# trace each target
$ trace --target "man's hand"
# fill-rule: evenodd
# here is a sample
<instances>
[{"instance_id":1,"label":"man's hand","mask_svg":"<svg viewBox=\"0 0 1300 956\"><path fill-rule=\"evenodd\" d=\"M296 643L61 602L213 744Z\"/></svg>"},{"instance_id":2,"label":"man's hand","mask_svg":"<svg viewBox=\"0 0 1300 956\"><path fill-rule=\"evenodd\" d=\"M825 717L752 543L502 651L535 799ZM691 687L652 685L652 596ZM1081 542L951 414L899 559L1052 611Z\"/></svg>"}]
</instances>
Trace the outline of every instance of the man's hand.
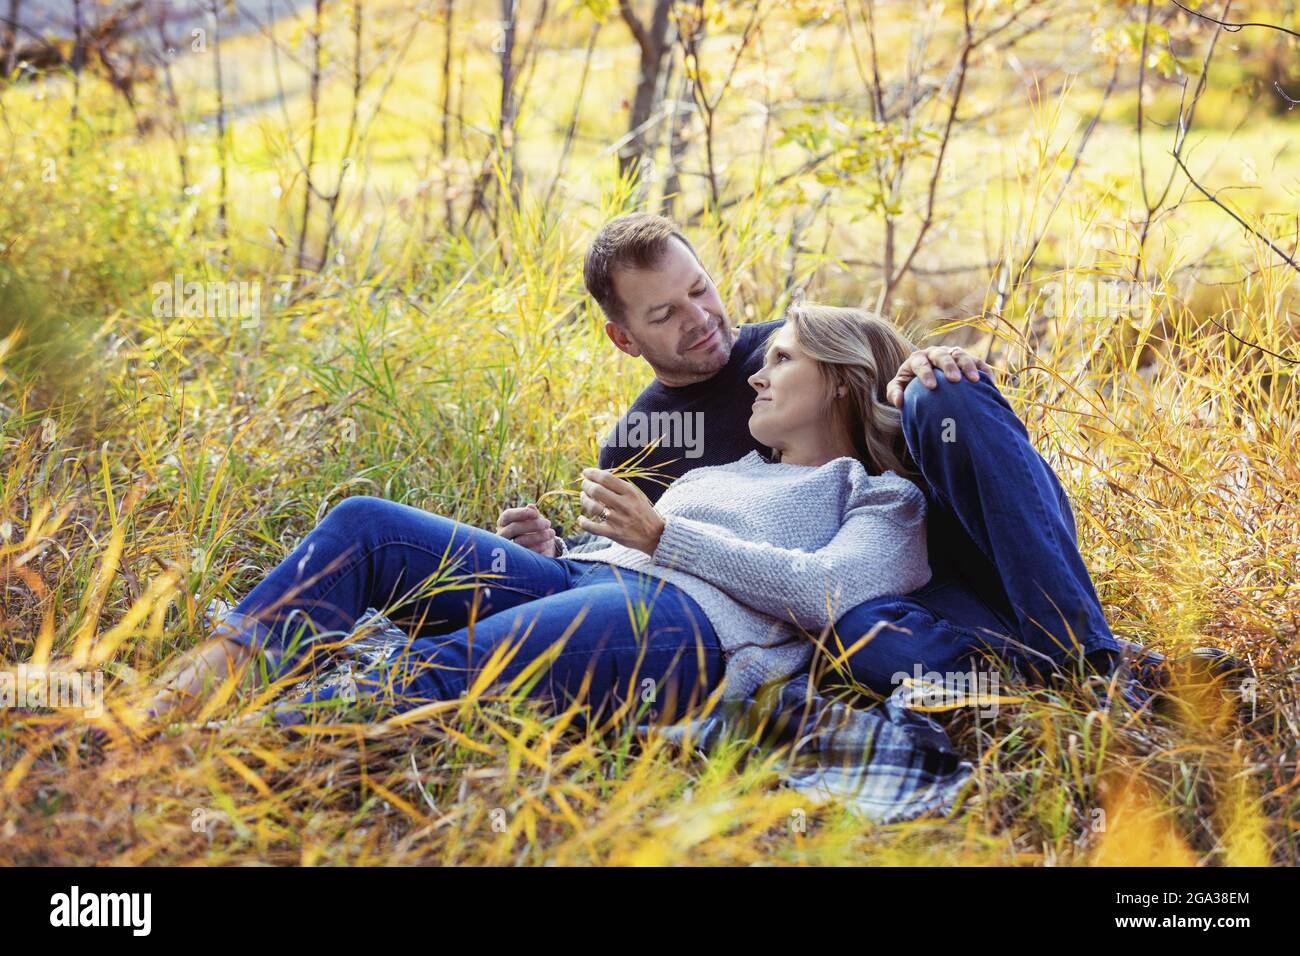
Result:
<instances>
[{"instance_id":1,"label":"man's hand","mask_svg":"<svg viewBox=\"0 0 1300 956\"><path fill-rule=\"evenodd\" d=\"M534 503L524 507L504 509L497 520L496 533L514 543L549 557L555 557L557 549L557 534L551 526L550 521L541 515Z\"/></svg>"},{"instance_id":2,"label":"man's hand","mask_svg":"<svg viewBox=\"0 0 1300 956\"><path fill-rule=\"evenodd\" d=\"M937 388L937 380L934 374L935 368L943 371L947 380L954 383L960 381L963 372L970 381L978 381L978 372L983 371L993 375L993 369L982 360L957 347L935 346L913 352L900 367L895 377L886 386L886 397L895 407L902 408L906 386L915 378L920 378L927 389Z\"/></svg>"},{"instance_id":3,"label":"man's hand","mask_svg":"<svg viewBox=\"0 0 1300 956\"><path fill-rule=\"evenodd\" d=\"M599 468L583 468L584 479L580 499L584 514L577 518L582 529L650 555L656 552L665 523L643 491L630 482Z\"/></svg>"}]
</instances>

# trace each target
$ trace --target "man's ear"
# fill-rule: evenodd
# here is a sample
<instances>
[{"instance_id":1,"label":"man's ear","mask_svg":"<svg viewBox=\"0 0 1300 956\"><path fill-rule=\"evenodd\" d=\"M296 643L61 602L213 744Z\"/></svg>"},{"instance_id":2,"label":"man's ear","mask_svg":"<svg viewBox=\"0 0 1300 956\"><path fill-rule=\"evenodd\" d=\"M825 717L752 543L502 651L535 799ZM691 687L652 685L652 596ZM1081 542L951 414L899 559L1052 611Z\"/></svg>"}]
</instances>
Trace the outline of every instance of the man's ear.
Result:
<instances>
[{"instance_id":1,"label":"man's ear","mask_svg":"<svg viewBox=\"0 0 1300 956\"><path fill-rule=\"evenodd\" d=\"M640 357L641 351L636 342L629 337L624 327L612 321L607 321L604 327L607 335L616 347L621 351L633 357Z\"/></svg>"}]
</instances>

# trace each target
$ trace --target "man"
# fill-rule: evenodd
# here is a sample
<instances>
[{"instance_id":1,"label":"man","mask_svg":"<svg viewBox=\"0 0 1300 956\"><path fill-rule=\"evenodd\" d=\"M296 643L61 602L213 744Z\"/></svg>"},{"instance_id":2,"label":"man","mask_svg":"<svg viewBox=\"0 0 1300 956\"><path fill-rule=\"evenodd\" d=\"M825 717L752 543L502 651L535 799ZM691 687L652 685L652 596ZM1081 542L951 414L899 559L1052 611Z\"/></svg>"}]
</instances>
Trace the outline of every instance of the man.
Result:
<instances>
[{"instance_id":1,"label":"man","mask_svg":"<svg viewBox=\"0 0 1300 956\"><path fill-rule=\"evenodd\" d=\"M887 399L902 410L907 444L927 484L930 583L912 594L880 599L856 607L837 620L831 652L853 651L845 657L856 681L885 694L902 673L964 674L989 650L1034 675L1082 667L1083 672L1110 675L1121 660L1121 648L1138 649L1112 635L1076 543L1074 520L1067 498L1051 468L1030 444L1026 430L993 383L988 365L958 348L934 347L913 352L886 387ZM622 353L646 359L656 376L602 442L599 465L608 471L634 461L637 475L629 478L654 502L671 481L693 468L735 461L753 449L772 457L747 429L754 394L746 379L762 366L765 339L782 320L733 328L713 281L688 240L667 218L635 212L608 222L593 240L584 265L585 287L605 312L607 336ZM557 556L601 538L560 538L544 515L533 505L501 512L497 533L542 554ZM1145 652L1147 666L1160 663L1160 656Z\"/></svg>"}]
</instances>

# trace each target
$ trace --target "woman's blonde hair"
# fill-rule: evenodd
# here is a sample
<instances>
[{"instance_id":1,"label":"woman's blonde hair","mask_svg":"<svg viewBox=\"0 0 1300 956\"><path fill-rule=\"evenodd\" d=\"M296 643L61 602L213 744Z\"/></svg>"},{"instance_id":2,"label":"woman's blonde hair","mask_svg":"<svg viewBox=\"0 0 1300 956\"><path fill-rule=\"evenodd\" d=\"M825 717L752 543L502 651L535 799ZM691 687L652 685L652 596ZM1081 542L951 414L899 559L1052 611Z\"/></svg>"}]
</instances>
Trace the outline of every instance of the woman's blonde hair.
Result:
<instances>
[{"instance_id":1,"label":"woman's blonde hair","mask_svg":"<svg viewBox=\"0 0 1300 956\"><path fill-rule=\"evenodd\" d=\"M886 399L885 387L914 348L911 344L889 321L860 309L798 302L787 309L784 319L791 324L800 348L817 362L827 387L826 398L838 417L837 425L846 429L857 450L857 456L871 474L892 471L917 483L922 478L907 448L903 433L901 412ZM843 385L847 394L840 399L835 393Z\"/></svg>"}]
</instances>

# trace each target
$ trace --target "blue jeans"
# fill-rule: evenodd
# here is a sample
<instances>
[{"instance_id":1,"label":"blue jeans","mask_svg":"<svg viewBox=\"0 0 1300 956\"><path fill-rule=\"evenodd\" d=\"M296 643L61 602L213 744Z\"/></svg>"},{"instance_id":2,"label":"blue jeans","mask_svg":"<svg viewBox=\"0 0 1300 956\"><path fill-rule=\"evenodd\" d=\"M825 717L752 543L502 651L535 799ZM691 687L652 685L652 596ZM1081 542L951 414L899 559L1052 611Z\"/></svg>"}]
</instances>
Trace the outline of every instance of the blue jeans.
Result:
<instances>
[{"instance_id":1,"label":"blue jeans","mask_svg":"<svg viewBox=\"0 0 1300 956\"><path fill-rule=\"evenodd\" d=\"M299 546L244 598L226 619L230 638L261 651L275 677L301 670L311 653L344 636L368 606L383 610L414 639L396 662L357 682L360 693L384 697L398 712L433 701L460 698L485 674L490 685L508 684L536 663L520 682L528 695L561 705L578 697L592 706L582 722L627 704L642 719L675 721L722 683L724 668L721 648L706 614L688 594L662 579L601 563L543 557L496 534L415 508L376 497L360 496L343 499L304 539Z\"/></svg>"},{"instance_id":2,"label":"blue jeans","mask_svg":"<svg viewBox=\"0 0 1300 956\"><path fill-rule=\"evenodd\" d=\"M932 580L908 596L877 599L855 607L837 621L836 630L843 651L877 627L876 636L845 659L855 681L884 694L897 685L896 674L968 672L983 656L994 655L1033 675L1057 669L1079 655L1101 649L1118 650L1078 547L1072 509L1056 475L1030 442L1025 427L985 372L975 381L948 382L941 374L933 391L914 379L904 392L903 427L906 443L928 486L927 534Z\"/></svg>"}]
</instances>

